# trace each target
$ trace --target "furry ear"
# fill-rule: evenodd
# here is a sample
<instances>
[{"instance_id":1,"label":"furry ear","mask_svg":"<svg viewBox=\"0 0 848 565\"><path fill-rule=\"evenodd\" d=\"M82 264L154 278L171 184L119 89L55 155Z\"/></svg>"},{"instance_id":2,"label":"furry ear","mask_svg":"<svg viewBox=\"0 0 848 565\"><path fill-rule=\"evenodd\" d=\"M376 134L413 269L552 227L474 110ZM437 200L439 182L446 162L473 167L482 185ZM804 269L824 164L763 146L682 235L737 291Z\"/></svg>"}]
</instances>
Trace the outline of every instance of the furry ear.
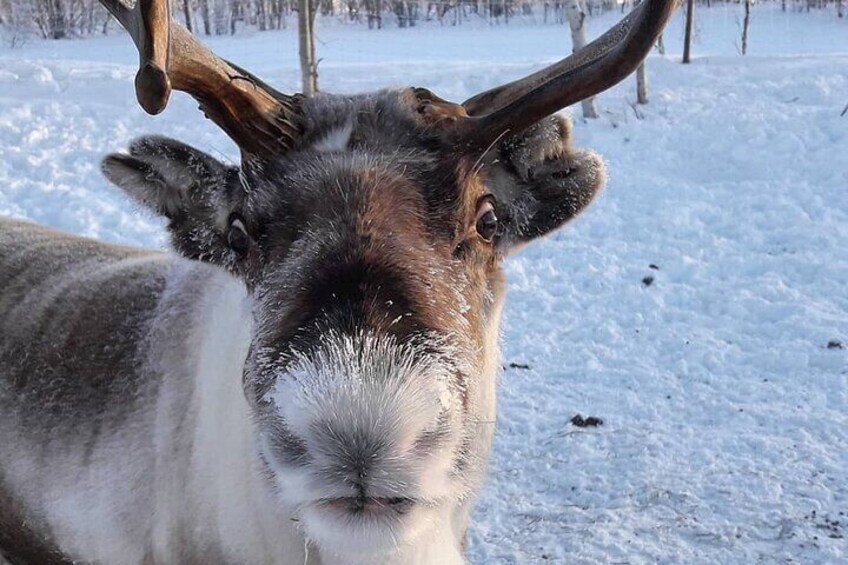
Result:
<instances>
[{"instance_id":1,"label":"furry ear","mask_svg":"<svg viewBox=\"0 0 848 565\"><path fill-rule=\"evenodd\" d=\"M160 215L171 218L178 214L181 207L181 190L173 190L173 186L152 165L145 161L128 155L118 154L109 154L102 162L102 171L108 180L121 188L138 203Z\"/></svg>"},{"instance_id":2,"label":"furry ear","mask_svg":"<svg viewBox=\"0 0 848 565\"><path fill-rule=\"evenodd\" d=\"M244 237L239 235L240 252L251 245L243 220L233 219L243 194L238 177L238 168L225 165L207 154L175 140L157 136L149 136L138 139L131 144L128 155L112 153L103 160L102 169L105 176L143 206L167 218L172 241L176 250L187 258L202 260L235 269L239 253L234 253L229 242L234 221L239 232L244 232Z\"/></svg>"},{"instance_id":3,"label":"furry ear","mask_svg":"<svg viewBox=\"0 0 848 565\"><path fill-rule=\"evenodd\" d=\"M557 229L581 213L595 198L606 182L606 169L602 158L594 152L574 149L571 145L571 121L561 116L552 116L541 121L518 136L506 140L499 146L499 159L488 168L488 184L497 201L497 213L504 227L502 241L507 248L515 247Z\"/></svg>"},{"instance_id":4,"label":"furry ear","mask_svg":"<svg viewBox=\"0 0 848 565\"><path fill-rule=\"evenodd\" d=\"M202 152L175 140L158 136L146 136L136 140L130 145L129 154L110 154L102 161L102 170L107 179L121 188L140 204L170 219L188 211L192 206L192 201L214 199L215 193L223 190L231 168Z\"/></svg>"}]
</instances>

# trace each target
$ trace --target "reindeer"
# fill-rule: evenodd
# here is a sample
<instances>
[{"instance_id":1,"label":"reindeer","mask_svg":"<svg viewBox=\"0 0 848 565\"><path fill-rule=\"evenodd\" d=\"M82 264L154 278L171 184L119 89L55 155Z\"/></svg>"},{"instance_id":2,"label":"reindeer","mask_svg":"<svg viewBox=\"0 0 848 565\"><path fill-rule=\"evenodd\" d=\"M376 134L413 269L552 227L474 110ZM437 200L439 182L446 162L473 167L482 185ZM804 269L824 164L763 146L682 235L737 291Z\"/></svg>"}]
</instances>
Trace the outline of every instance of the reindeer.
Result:
<instances>
[{"instance_id":1,"label":"reindeer","mask_svg":"<svg viewBox=\"0 0 848 565\"><path fill-rule=\"evenodd\" d=\"M140 0L132 10L114 0L101 0L129 32L141 52L136 94L144 109L154 114L165 108L171 88L189 93L241 149L241 163L233 167L172 139L145 136L103 161L104 175L137 202L166 218L175 254L100 243L11 219L0 220L0 555L13 564L462 564L469 513L482 483L492 440L499 356L498 335L505 288L500 265L506 254L570 221L592 201L606 180L600 156L572 147L570 123L554 112L618 83L641 63L672 12L672 0L649 0L585 50L524 78L454 105L421 88L403 88L362 95L305 97L280 93L241 68L217 58L170 18L166 0Z\"/></svg>"}]
</instances>

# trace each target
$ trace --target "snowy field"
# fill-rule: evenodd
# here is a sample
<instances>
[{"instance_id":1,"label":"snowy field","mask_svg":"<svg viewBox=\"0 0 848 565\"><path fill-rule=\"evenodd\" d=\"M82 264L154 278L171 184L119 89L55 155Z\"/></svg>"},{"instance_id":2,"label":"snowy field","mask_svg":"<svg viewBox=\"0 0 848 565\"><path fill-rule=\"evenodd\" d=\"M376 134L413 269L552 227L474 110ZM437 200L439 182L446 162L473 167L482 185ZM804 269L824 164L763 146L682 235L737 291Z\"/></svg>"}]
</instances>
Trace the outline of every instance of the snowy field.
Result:
<instances>
[{"instance_id":1,"label":"snowy field","mask_svg":"<svg viewBox=\"0 0 848 565\"><path fill-rule=\"evenodd\" d=\"M576 124L577 143L605 154L611 173L607 190L588 212L567 229L508 260L509 296L504 332L505 371L500 390L500 418L488 485L478 505L469 539L473 564L594 563L744 564L765 563L848 563L848 115L839 116L848 101L848 22L829 13L787 14L768 7L754 7L749 56L738 56L740 6L723 6L698 12L693 64L680 66L682 12L665 33L666 57L655 54L648 61L651 104L634 111L635 79L600 96L601 120ZM23 217L71 231L115 241L157 246L163 241L159 222L141 214L99 174L100 157L143 133L158 132L177 137L223 157L235 158L235 148L179 94L162 117L148 118L136 105L131 87L136 57L128 38L117 36L81 41L31 42L18 49L0 48L0 214ZM467 25L370 32L362 27L334 25L319 29L322 87L328 91L352 92L405 84L427 86L445 98L459 99L554 60L571 51L567 27L514 22L508 26ZM290 31L210 40L211 47L285 90L297 89L296 36ZM576 413L603 418L600 428L578 428L568 422ZM614 14L589 20L595 36L618 17Z\"/></svg>"}]
</instances>

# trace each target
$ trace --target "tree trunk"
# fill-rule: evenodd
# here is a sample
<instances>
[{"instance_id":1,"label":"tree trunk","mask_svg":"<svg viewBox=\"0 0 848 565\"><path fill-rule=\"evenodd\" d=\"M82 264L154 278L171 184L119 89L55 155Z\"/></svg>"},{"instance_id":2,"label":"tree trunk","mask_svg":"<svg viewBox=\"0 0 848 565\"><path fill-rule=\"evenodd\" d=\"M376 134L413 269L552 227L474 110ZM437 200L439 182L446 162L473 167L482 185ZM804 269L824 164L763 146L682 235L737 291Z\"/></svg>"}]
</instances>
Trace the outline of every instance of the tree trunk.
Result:
<instances>
[{"instance_id":1,"label":"tree trunk","mask_svg":"<svg viewBox=\"0 0 848 565\"><path fill-rule=\"evenodd\" d=\"M209 5L209 0L200 0L201 14L204 28L204 32L207 36L211 35L211 27Z\"/></svg>"},{"instance_id":2,"label":"tree trunk","mask_svg":"<svg viewBox=\"0 0 848 565\"><path fill-rule=\"evenodd\" d=\"M648 103L647 84L647 78L644 60L639 66L636 71L637 85L637 103L643 105Z\"/></svg>"},{"instance_id":3,"label":"tree trunk","mask_svg":"<svg viewBox=\"0 0 848 565\"><path fill-rule=\"evenodd\" d=\"M744 15L742 35L741 42L742 40L742 55L746 55L747 51L748 37L748 32L750 21L750 0L744 0Z\"/></svg>"},{"instance_id":4,"label":"tree trunk","mask_svg":"<svg viewBox=\"0 0 848 565\"><path fill-rule=\"evenodd\" d=\"M190 0L184 0L183 4L186 26L187 30L191 33L193 33L192 17L191 16Z\"/></svg>"},{"instance_id":5,"label":"tree trunk","mask_svg":"<svg viewBox=\"0 0 848 565\"><path fill-rule=\"evenodd\" d=\"M258 25L259 31L266 31L267 27L266 9L265 0L257 0L256 3Z\"/></svg>"},{"instance_id":6,"label":"tree trunk","mask_svg":"<svg viewBox=\"0 0 848 565\"><path fill-rule=\"evenodd\" d=\"M637 104L644 105L648 103L646 66L646 62L644 59L636 69L637 89ZM634 7L640 5L642 0L636 0Z\"/></svg>"},{"instance_id":7,"label":"tree trunk","mask_svg":"<svg viewBox=\"0 0 848 565\"><path fill-rule=\"evenodd\" d=\"M49 31L51 39L64 39L67 35L67 21L64 6L61 0L49 0L48 8L49 18Z\"/></svg>"},{"instance_id":8,"label":"tree trunk","mask_svg":"<svg viewBox=\"0 0 848 565\"><path fill-rule=\"evenodd\" d=\"M571 32L573 47L573 52L578 52L586 46L587 42L584 23L586 16L578 0L566 0L565 6ZM598 114L595 102L594 97L590 97L581 101L581 105L584 118L591 119L597 118Z\"/></svg>"},{"instance_id":9,"label":"tree trunk","mask_svg":"<svg viewBox=\"0 0 848 565\"><path fill-rule=\"evenodd\" d=\"M235 4L229 0L213 0L213 5L212 16L214 20L214 31L215 35L225 35L228 30L227 20L228 4L232 3ZM207 20L209 17L209 11L207 5L206 18ZM204 2L208 2L208 0L203 0Z\"/></svg>"},{"instance_id":10,"label":"tree trunk","mask_svg":"<svg viewBox=\"0 0 848 565\"><path fill-rule=\"evenodd\" d=\"M298 0L299 47L299 53L302 76L302 92L307 96L313 96L318 90L318 86L317 81L318 77L314 35L314 18L315 14L312 8L310 0Z\"/></svg>"},{"instance_id":11,"label":"tree trunk","mask_svg":"<svg viewBox=\"0 0 848 565\"><path fill-rule=\"evenodd\" d=\"M694 5L693 0L687 0L686 18L685 25L684 45L683 58L682 63L686 64L690 64L690 52L692 31L693 15L693 9Z\"/></svg>"},{"instance_id":12,"label":"tree trunk","mask_svg":"<svg viewBox=\"0 0 848 565\"><path fill-rule=\"evenodd\" d=\"M240 18L239 8L239 4L236 0L230 3L230 35L235 35L236 31L236 26L239 16Z\"/></svg>"}]
</instances>

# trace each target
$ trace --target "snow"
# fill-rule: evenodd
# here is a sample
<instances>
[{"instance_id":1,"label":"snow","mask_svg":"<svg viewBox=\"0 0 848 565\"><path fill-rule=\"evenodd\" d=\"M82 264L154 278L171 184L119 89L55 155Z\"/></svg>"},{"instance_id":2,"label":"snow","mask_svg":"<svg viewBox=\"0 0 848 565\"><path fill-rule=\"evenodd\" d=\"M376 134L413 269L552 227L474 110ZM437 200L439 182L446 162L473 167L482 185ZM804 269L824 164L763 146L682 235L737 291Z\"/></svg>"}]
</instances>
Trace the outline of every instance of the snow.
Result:
<instances>
[{"instance_id":1,"label":"snow","mask_svg":"<svg viewBox=\"0 0 848 565\"><path fill-rule=\"evenodd\" d=\"M693 64L680 65L682 11L665 33L666 57L654 53L648 61L650 105L633 109L635 78L598 97L602 119L574 127L577 144L600 151L608 160L611 180L603 196L574 225L508 259L509 296L504 326L505 370L500 389L499 422L489 480L478 504L469 541L471 563L848 563L848 115L839 117L848 100L848 23L830 12L786 13L767 5L754 6L748 57L738 56L740 5L698 8ZM159 132L179 138L222 157L235 159L236 149L178 93L163 116L151 118L138 109L131 91L136 57L127 38L117 36L80 41L32 42L19 49L0 48L0 212L119 242L163 246L161 223L141 214L99 175L99 159L143 133ZM446 98L460 100L483 88L512 79L570 51L568 27L516 21L507 26L466 25L375 31L335 23L319 29L321 85L329 91L356 92L398 83L426 86ZM285 90L297 88L296 36L288 30L209 40L211 47ZM600 428L578 428L568 422L576 413L603 418ZM618 13L589 19L589 36L595 36L618 18Z\"/></svg>"}]
</instances>

